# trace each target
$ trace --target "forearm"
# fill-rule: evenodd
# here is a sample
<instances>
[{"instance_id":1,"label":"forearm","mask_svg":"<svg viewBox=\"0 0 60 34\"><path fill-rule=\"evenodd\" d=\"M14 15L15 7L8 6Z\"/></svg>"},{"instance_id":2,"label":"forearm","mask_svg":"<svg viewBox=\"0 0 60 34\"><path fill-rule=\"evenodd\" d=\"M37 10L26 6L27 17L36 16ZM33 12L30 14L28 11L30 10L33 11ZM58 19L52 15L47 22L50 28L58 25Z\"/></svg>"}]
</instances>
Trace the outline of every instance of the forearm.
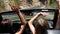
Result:
<instances>
[{"instance_id":1,"label":"forearm","mask_svg":"<svg viewBox=\"0 0 60 34\"><path fill-rule=\"evenodd\" d=\"M25 28L26 24L26 22L21 12L20 11L18 12L17 13L22 23L21 27L17 33L20 34L22 34Z\"/></svg>"},{"instance_id":2,"label":"forearm","mask_svg":"<svg viewBox=\"0 0 60 34\"><path fill-rule=\"evenodd\" d=\"M48 14L40 12L38 13L37 14L37 15L32 18L29 22L31 24L33 24L34 20L38 18L40 16L46 16Z\"/></svg>"},{"instance_id":3,"label":"forearm","mask_svg":"<svg viewBox=\"0 0 60 34\"><path fill-rule=\"evenodd\" d=\"M35 34L35 29L33 25L35 18L36 20L39 16L39 14L38 14L34 16L28 23L30 29L33 34Z\"/></svg>"},{"instance_id":4,"label":"forearm","mask_svg":"<svg viewBox=\"0 0 60 34\"><path fill-rule=\"evenodd\" d=\"M21 12L20 11L18 6L11 6L11 8L14 12L15 10L18 15L20 19L22 24L20 29L19 32L14 33L17 34L22 34L22 33L25 28L26 22Z\"/></svg>"},{"instance_id":5,"label":"forearm","mask_svg":"<svg viewBox=\"0 0 60 34\"><path fill-rule=\"evenodd\" d=\"M18 6L11 6L11 9L17 13L23 25L24 24L26 23L26 22L21 12L20 11Z\"/></svg>"},{"instance_id":6,"label":"forearm","mask_svg":"<svg viewBox=\"0 0 60 34\"><path fill-rule=\"evenodd\" d=\"M30 24L34 24L33 23L39 16L39 14L36 15L32 18L31 19L29 22Z\"/></svg>"},{"instance_id":7,"label":"forearm","mask_svg":"<svg viewBox=\"0 0 60 34\"><path fill-rule=\"evenodd\" d=\"M19 10L17 13L22 23L22 24L26 24L26 22L21 12Z\"/></svg>"}]
</instances>

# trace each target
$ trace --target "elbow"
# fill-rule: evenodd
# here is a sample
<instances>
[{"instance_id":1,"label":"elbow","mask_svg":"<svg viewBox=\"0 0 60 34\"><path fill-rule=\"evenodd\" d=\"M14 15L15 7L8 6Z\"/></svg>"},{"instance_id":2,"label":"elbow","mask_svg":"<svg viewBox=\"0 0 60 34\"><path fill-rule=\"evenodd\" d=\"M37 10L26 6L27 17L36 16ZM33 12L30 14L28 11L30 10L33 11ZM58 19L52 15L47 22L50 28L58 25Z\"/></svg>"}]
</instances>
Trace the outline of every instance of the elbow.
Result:
<instances>
[{"instance_id":1,"label":"elbow","mask_svg":"<svg viewBox=\"0 0 60 34\"><path fill-rule=\"evenodd\" d=\"M32 25L32 22L30 21L29 20L28 25Z\"/></svg>"}]
</instances>

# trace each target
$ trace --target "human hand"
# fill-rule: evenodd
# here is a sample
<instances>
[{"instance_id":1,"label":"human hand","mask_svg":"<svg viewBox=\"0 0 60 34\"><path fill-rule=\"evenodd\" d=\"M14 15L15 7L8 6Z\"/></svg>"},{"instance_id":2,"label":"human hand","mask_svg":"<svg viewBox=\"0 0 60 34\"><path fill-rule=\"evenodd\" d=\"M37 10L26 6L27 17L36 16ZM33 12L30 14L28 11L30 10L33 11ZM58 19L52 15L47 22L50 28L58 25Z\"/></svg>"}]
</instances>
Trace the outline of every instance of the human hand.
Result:
<instances>
[{"instance_id":1,"label":"human hand","mask_svg":"<svg viewBox=\"0 0 60 34\"><path fill-rule=\"evenodd\" d=\"M19 7L17 6L11 6L11 9L14 11L18 11L19 9Z\"/></svg>"},{"instance_id":2,"label":"human hand","mask_svg":"<svg viewBox=\"0 0 60 34\"><path fill-rule=\"evenodd\" d=\"M47 13L43 12L40 12L40 16L47 16Z\"/></svg>"},{"instance_id":3,"label":"human hand","mask_svg":"<svg viewBox=\"0 0 60 34\"><path fill-rule=\"evenodd\" d=\"M41 16L45 16L44 17L48 15L48 14L44 12L40 12L38 13L37 14L37 15Z\"/></svg>"}]
</instances>

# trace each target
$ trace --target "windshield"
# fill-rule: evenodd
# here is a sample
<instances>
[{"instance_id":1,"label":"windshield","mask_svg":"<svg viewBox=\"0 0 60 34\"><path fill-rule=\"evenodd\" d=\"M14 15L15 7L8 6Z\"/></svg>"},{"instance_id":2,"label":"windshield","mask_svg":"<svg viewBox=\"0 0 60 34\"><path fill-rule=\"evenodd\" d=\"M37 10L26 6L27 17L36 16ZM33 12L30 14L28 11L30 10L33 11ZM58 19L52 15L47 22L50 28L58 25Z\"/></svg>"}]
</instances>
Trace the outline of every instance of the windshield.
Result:
<instances>
[{"instance_id":1,"label":"windshield","mask_svg":"<svg viewBox=\"0 0 60 34\"><path fill-rule=\"evenodd\" d=\"M15 12L10 12L12 13L9 12L7 13L3 13L2 15L3 19L9 19L13 21L15 23L21 23L21 22L18 16ZM46 19L51 29L52 28L54 27L52 26L54 22L53 22L55 14L55 12L53 11L49 11L47 12L48 11L43 12L47 14L48 15L42 18ZM25 15L25 12L22 12L24 17L27 22L34 16L38 13L43 11L35 10L31 12L30 10L30 13L26 13ZM34 21L35 23L33 24L37 24L37 20L43 16L41 16ZM29 11L28 9L27 11Z\"/></svg>"},{"instance_id":2,"label":"windshield","mask_svg":"<svg viewBox=\"0 0 60 34\"><path fill-rule=\"evenodd\" d=\"M15 13L5 13L7 14L2 14L3 19L7 19L6 18L11 20L14 21L20 21L18 15ZM53 12L43 12L47 14L45 17L43 17L44 19L49 20L53 20L54 18L54 16L55 12L51 11ZM36 13L34 10L31 14L33 15L27 15L23 13L24 16L27 21L29 20L38 13L40 12L36 11ZM41 18L42 16L38 17Z\"/></svg>"}]
</instances>

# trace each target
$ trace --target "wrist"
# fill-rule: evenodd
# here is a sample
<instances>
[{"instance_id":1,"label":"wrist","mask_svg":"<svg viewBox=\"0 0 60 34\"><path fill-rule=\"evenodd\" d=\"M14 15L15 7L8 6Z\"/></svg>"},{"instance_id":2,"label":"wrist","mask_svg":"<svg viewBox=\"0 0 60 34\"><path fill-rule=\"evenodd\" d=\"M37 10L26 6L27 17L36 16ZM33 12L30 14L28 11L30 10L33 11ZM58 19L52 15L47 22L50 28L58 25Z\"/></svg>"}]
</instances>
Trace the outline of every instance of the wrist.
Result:
<instances>
[{"instance_id":1,"label":"wrist","mask_svg":"<svg viewBox=\"0 0 60 34\"><path fill-rule=\"evenodd\" d=\"M42 15L43 14L37 14L38 17Z\"/></svg>"},{"instance_id":2,"label":"wrist","mask_svg":"<svg viewBox=\"0 0 60 34\"><path fill-rule=\"evenodd\" d=\"M16 13L20 13L20 10L16 10Z\"/></svg>"}]
</instances>

